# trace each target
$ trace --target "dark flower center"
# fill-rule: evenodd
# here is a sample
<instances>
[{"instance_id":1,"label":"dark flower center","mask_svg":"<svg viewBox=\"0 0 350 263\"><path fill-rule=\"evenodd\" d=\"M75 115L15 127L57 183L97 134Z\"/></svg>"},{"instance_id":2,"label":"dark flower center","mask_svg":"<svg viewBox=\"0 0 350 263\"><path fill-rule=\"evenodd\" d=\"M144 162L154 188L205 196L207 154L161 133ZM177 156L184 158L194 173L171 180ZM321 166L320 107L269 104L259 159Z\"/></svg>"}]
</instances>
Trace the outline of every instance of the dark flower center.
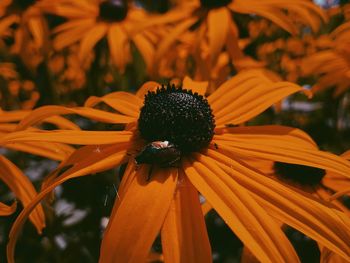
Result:
<instances>
[{"instance_id":1,"label":"dark flower center","mask_svg":"<svg viewBox=\"0 0 350 263\"><path fill-rule=\"evenodd\" d=\"M163 13L167 12L170 9L171 5L170 0L155 1L153 0L142 0L140 2L143 8L150 12Z\"/></svg>"},{"instance_id":2,"label":"dark flower center","mask_svg":"<svg viewBox=\"0 0 350 263\"><path fill-rule=\"evenodd\" d=\"M275 173L279 176L284 179L286 179L304 186L315 186L319 185L321 181L325 174L325 170L313 167L295 164L284 163L280 162L275 162L274 167Z\"/></svg>"},{"instance_id":3,"label":"dark flower center","mask_svg":"<svg viewBox=\"0 0 350 263\"><path fill-rule=\"evenodd\" d=\"M127 1L125 0L106 0L108 1L103 1L99 6L99 17L103 20L110 22L118 22L123 20L126 18L128 9Z\"/></svg>"},{"instance_id":4,"label":"dark flower center","mask_svg":"<svg viewBox=\"0 0 350 263\"><path fill-rule=\"evenodd\" d=\"M138 122L138 127L142 138L149 142L158 141L169 141L174 144L183 153L188 153L200 150L208 146L214 135L215 121L210 107L206 99L202 96L189 90L168 85L167 87L158 88L156 92L150 92L145 96L144 105L141 109L140 116Z\"/></svg>"},{"instance_id":5,"label":"dark flower center","mask_svg":"<svg viewBox=\"0 0 350 263\"><path fill-rule=\"evenodd\" d=\"M200 0L201 4L201 6L209 9L217 8L225 6L232 2L232 0Z\"/></svg>"},{"instance_id":6,"label":"dark flower center","mask_svg":"<svg viewBox=\"0 0 350 263\"><path fill-rule=\"evenodd\" d=\"M17 0L12 2L14 2L14 5L18 5L16 6L18 7L22 10L25 10L36 2L36 0Z\"/></svg>"}]
</instances>

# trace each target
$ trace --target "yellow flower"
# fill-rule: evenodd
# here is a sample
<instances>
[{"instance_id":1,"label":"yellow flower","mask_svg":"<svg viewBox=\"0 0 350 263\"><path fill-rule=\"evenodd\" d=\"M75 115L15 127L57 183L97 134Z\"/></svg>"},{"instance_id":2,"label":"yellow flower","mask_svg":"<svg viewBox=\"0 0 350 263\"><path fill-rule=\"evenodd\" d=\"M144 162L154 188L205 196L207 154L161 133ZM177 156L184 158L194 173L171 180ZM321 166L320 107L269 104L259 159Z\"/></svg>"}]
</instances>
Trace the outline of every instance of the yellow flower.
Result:
<instances>
[{"instance_id":1,"label":"yellow flower","mask_svg":"<svg viewBox=\"0 0 350 263\"><path fill-rule=\"evenodd\" d=\"M145 262L156 237L161 232L164 262L177 262L189 260L195 262L212 262L210 245L198 196L200 192L251 252L262 262L299 262L296 253L274 218L299 230L346 260L350 260L350 245L349 219L339 210L328 206L312 197L265 176L243 160L254 158L312 166L349 176L350 163L340 157L318 150L308 136L300 130L281 126L266 126L234 127L252 118L286 96L303 89L299 86L286 82L273 82L258 71L248 71L240 73L220 86L212 95L204 98L206 83L197 83L187 78L183 82L183 88L171 86L161 88L157 82L146 82L135 95L125 92L116 92L100 97L89 97L84 107L70 108L58 106L46 106L39 108L22 120L17 127L17 131L2 137L0 143L7 145L23 142L51 142L84 145L62 162L34 201L22 211L11 229L8 247L8 262L14 262L14 247L21 228L32 209L56 187L69 179L103 171L127 162L127 166L118 191L119 197L116 201L101 245L100 262ZM103 122L125 124L125 129L118 131L80 131L70 130L36 131L26 129L46 118L61 114L76 114ZM115 112L108 112L92 108L101 103L108 105Z\"/></svg>"},{"instance_id":2,"label":"yellow flower","mask_svg":"<svg viewBox=\"0 0 350 263\"><path fill-rule=\"evenodd\" d=\"M142 56L147 66L150 67L153 62L153 58L154 48L152 44L152 32L142 29L143 23L152 17L147 16L145 12L129 4L125 0L119 1L115 1L109 0L105 1L95 0L91 1L85 0L70 1L66 0L55 2L45 1L45 11L64 17L68 20L54 29L55 38L53 42L54 49L60 50L77 42L80 43L78 54L79 60L84 61L87 55L91 53L95 45L101 40L106 38L108 43L111 58L113 63L123 72L125 67L131 60L131 43L135 44Z\"/></svg>"}]
</instances>

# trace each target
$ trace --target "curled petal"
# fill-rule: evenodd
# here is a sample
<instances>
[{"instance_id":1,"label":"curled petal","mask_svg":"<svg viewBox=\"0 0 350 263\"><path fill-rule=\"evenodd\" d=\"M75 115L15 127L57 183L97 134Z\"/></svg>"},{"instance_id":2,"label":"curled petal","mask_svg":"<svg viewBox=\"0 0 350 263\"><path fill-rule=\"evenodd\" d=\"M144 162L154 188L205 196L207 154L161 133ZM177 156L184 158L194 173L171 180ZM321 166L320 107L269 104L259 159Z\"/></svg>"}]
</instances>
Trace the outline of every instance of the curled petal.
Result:
<instances>
[{"instance_id":1,"label":"curled petal","mask_svg":"<svg viewBox=\"0 0 350 263\"><path fill-rule=\"evenodd\" d=\"M17 198L21 201L24 207L28 206L31 201L38 195L34 187L28 178L23 174L19 168L6 158L4 156L0 156L0 179L5 182L14 193ZM30 215L29 217L31 221L35 226L39 234L45 226L45 217L43 209L41 205L38 205L35 209Z\"/></svg>"},{"instance_id":2,"label":"curled petal","mask_svg":"<svg viewBox=\"0 0 350 263\"><path fill-rule=\"evenodd\" d=\"M0 216L6 216L10 215L14 213L17 207L17 203L15 202L10 206L5 205L4 203L0 202Z\"/></svg>"}]
</instances>

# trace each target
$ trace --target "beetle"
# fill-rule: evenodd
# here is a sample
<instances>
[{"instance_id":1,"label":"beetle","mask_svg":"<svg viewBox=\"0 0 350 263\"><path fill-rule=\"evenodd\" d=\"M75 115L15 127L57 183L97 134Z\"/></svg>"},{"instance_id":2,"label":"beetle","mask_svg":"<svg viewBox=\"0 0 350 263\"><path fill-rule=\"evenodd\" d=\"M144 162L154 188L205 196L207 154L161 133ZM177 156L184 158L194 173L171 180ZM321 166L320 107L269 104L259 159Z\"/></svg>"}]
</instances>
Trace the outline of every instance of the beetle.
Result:
<instances>
[{"instance_id":1,"label":"beetle","mask_svg":"<svg viewBox=\"0 0 350 263\"><path fill-rule=\"evenodd\" d=\"M147 144L135 158L136 165L143 164L150 164L151 166L148 177L147 182L150 179L152 171L153 165L158 165L161 167L177 167L181 158L181 152L176 145L168 141L154 141Z\"/></svg>"}]
</instances>

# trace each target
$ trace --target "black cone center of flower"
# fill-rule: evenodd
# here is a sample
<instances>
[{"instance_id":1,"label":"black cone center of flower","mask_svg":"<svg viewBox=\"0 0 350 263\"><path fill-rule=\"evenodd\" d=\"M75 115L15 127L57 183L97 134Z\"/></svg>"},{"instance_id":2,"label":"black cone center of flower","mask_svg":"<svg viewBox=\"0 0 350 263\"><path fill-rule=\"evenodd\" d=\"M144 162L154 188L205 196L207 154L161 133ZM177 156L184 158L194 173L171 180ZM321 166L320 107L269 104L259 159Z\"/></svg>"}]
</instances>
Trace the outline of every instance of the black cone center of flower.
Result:
<instances>
[{"instance_id":1,"label":"black cone center of flower","mask_svg":"<svg viewBox=\"0 0 350 263\"><path fill-rule=\"evenodd\" d=\"M138 127L142 138L149 142L158 141L169 141L174 144L183 153L188 153L200 150L208 146L213 137L215 125L214 117L211 109L206 99L202 96L189 90L168 85L167 88L163 86L155 92L149 92L145 97L144 105L141 109L140 116L138 122Z\"/></svg>"},{"instance_id":2,"label":"black cone center of flower","mask_svg":"<svg viewBox=\"0 0 350 263\"><path fill-rule=\"evenodd\" d=\"M232 0L200 0L201 4L201 6L209 9L217 8L225 6L232 2Z\"/></svg>"},{"instance_id":3,"label":"black cone center of flower","mask_svg":"<svg viewBox=\"0 0 350 263\"><path fill-rule=\"evenodd\" d=\"M128 9L127 2L126 0L106 0L108 1L103 1L99 6L99 17L103 20L111 22L118 22L123 20L126 18Z\"/></svg>"},{"instance_id":4,"label":"black cone center of flower","mask_svg":"<svg viewBox=\"0 0 350 263\"><path fill-rule=\"evenodd\" d=\"M325 174L325 170L313 167L295 164L284 163L280 162L275 162L274 167L275 173L283 179L286 179L299 184L303 186L315 186L319 185L321 181Z\"/></svg>"}]
</instances>

